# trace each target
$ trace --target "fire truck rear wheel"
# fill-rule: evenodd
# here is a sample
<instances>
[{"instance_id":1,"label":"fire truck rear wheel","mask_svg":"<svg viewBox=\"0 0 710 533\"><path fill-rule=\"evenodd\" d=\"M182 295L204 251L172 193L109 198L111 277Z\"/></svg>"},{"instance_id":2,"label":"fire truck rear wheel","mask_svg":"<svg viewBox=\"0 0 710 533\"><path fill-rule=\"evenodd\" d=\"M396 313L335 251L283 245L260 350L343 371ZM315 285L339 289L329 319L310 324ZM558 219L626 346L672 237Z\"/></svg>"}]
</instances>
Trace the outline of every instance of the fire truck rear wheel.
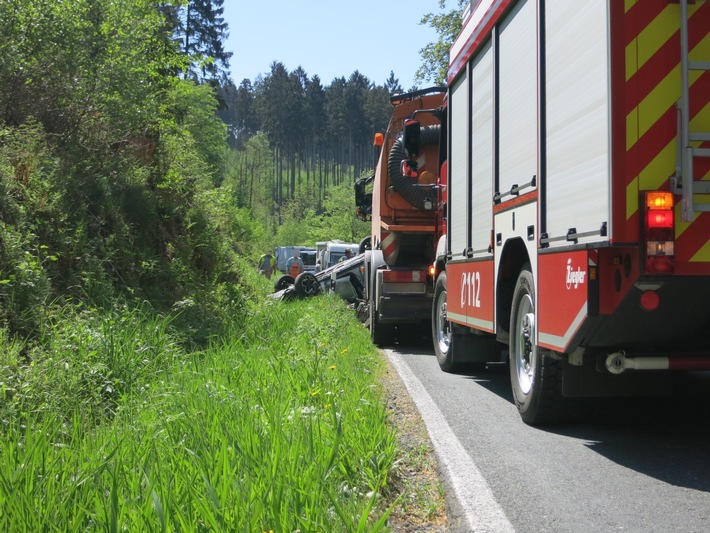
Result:
<instances>
[{"instance_id":1,"label":"fire truck rear wheel","mask_svg":"<svg viewBox=\"0 0 710 533\"><path fill-rule=\"evenodd\" d=\"M511 386L515 403L524 422L531 425L561 422L565 415L566 402L562 394L562 361L552 358L550 353L536 345L536 316L534 282L530 266L526 265L520 273L513 295L510 323L510 335L509 346Z\"/></svg>"}]
</instances>

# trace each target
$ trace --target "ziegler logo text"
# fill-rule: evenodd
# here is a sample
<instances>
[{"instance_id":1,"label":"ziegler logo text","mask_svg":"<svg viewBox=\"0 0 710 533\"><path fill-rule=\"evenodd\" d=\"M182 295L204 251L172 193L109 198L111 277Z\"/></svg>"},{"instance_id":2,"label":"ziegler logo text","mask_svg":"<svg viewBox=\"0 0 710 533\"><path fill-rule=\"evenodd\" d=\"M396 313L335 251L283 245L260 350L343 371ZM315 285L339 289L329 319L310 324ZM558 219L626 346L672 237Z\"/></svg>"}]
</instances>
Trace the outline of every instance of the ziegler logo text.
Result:
<instances>
[{"instance_id":1,"label":"ziegler logo text","mask_svg":"<svg viewBox=\"0 0 710 533\"><path fill-rule=\"evenodd\" d=\"M577 270L573 270L571 257L567 262L566 273L566 288L569 289L573 288L576 289L580 284L584 284L585 281L586 271L581 270L581 268L577 266Z\"/></svg>"}]
</instances>

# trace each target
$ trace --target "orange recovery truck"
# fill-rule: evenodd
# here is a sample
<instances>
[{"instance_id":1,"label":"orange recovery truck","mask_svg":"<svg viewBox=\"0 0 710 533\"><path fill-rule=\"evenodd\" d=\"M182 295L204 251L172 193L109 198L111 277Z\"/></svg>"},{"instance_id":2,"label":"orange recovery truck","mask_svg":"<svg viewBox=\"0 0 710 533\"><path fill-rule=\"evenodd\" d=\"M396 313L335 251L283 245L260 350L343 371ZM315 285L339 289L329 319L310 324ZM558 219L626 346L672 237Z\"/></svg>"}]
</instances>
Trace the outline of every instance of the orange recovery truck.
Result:
<instances>
[{"instance_id":1,"label":"orange recovery truck","mask_svg":"<svg viewBox=\"0 0 710 533\"><path fill-rule=\"evenodd\" d=\"M430 327L433 296L433 279L429 270L433 263L436 244L443 231L440 207L443 187L439 180L439 170L445 158L442 123L443 103L446 90L442 88L431 88L392 97L393 111L386 133L377 135L378 157L374 175L356 182L356 202L359 217L371 221L371 235L361 243L360 252L364 254L364 296L357 313L369 327L373 342L381 347L391 344L397 339L408 340L431 331Z\"/></svg>"},{"instance_id":2,"label":"orange recovery truck","mask_svg":"<svg viewBox=\"0 0 710 533\"><path fill-rule=\"evenodd\" d=\"M446 232L437 243L432 319L433 343L441 369L451 371L464 366L508 361L514 401L524 422L531 424L555 422L567 417L575 398L658 393L672 369L710 370L710 227L710 2L683 0L472 0L464 16L463 29L451 48L445 109L446 137L441 145L448 168ZM385 226L375 242L386 249Z\"/></svg>"}]
</instances>

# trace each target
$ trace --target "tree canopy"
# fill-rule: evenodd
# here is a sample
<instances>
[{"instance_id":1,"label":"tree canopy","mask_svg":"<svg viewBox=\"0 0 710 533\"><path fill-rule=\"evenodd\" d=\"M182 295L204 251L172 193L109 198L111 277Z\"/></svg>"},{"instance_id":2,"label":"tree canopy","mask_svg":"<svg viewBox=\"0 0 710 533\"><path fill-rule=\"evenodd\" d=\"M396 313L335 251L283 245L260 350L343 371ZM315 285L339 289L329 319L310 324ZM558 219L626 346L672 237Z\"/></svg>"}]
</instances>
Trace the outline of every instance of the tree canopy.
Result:
<instances>
[{"instance_id":1,"label":"tree canopy","mask_svg":"<svg viewBox=\"0 0 710 533\"><path fill-rule=\"evenodd\" d=\"M455 0L456 7L446 11L446 0L438 0L440 13L427 13L421 20L421 24L428 25L437 31L438 40L425 46L420 52L422 63L415 75L415 81L422 83L432 82L434 85L445 86L448 68L449 56L449 50L462 26L462 15L465 7L470 0Z\"/></svg>"},{"instance_id":2,"label":"tree canopy","mask_svg":"<svg viewBox=\"0 0 710 533\"><path fill-rule=\"evenodd\" d=\"M146 301L160 309L182 308L180 317L192 328L214 329L213 312L238 304L236 258L253 255L283 238L313 241L328 238L355 240L369 229L354 217L353 181L374 167L373 134L386 128L391 110L389 96L402 90L393 72L381 87L357 71L324 85L318 75L309 75L300 67L290 72L276 60L267 76L235 85L229 79L230 53L223 48L228 29L223 17L223 0L73 0L7 0L0 3L0 168L0 325L20 338L36 338L53 306L77 302L103 304L123 298Z\"/></svg>"}]
</instances>

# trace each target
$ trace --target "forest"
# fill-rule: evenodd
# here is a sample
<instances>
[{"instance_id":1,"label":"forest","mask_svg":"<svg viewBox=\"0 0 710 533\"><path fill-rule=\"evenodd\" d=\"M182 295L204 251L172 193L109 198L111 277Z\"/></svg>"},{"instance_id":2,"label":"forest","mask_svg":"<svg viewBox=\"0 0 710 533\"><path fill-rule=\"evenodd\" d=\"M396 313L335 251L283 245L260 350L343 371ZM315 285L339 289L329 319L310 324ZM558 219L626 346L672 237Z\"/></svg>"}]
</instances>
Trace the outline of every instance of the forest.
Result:
<instances>
[{"instance_id":1,"label":"forest","mask_svg":"<svg viewBox=\"0 0 710 533\"><path fill-rule=\"evenodd\" d=\"M353 182L374 167L372 136L387 127L390 94L401 90L394 74L380 87L356 71L327 85L299 69L289 73L277 59L263 78L234 84L228 71L232 54L223 47L228 30L220 0L2 0L0 8L0 212L0 530L361 531L373 516L372 531L382 530L396 503L403 517L413 514L399 497L395 473L396 446L376 380L380 357L366 332L341 300L315 298L282 305L270 297L274 285L256 272L257 257L274 246L337 238L356 242L369 233L369 225L355 217ZM444 79L447 45L434 42L423 56L423 80ZM428 18L445 40L460 19L460 10ZM288 460L288 475L273 475Z\"/></svg>"},{"instance_id":2,"label":"forest","mask_svg":"<svg viewBox=\"0 0 710 533\"><path fill-rule=\"evenodd\" d=\"M160 311L182 306L181 318L197 343L216 334L245 296L238 286L240 262L253 259L276 244L306 244L329 238L358 239L369 234L368 226L354 217L353 180L374 168L372 137L387 126L390 95L402 90L393 72L384 86L378 86L357 71L324 87L317 75L309 77L301 68L289 72L276 60L265 77L235 85L229 78L230 54L222 44L229 30L222 16L223 0L168 1L140 0L8 0L0 3L0 29L5 38L0 43L0 324L10 338L36 340L57 308L69 305L102 305L119 300L149 303ZM422 80L441 78L441 47L433 46L424 57ZM453 9L448 19L429 15L428 23L440 25L442 38L448 38L461 12Z\"/></svg>"}]
</instances>

